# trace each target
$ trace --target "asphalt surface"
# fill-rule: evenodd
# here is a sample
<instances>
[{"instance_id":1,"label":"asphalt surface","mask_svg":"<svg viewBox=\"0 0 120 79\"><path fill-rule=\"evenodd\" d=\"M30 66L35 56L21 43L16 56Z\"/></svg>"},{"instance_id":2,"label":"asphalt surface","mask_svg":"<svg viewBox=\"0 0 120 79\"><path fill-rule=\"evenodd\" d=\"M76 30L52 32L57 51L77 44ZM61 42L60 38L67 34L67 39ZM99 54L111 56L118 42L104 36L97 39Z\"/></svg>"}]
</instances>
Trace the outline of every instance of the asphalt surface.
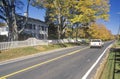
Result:
<instances>
[{"instance_id":1,"label":"asphalt surface","mask_svg":"<svg viewBox=\"0 0 120 79\"><path fill-rule=\"evenodd\" d=\"M62 50L48 54L35 57L19 61L6 64L0 65L0 77L4 77L3 79L82 79L82 78L86 73L89 69L94 63L103 52L106 48L107 47L112 43L110 42L106 42L108 43L105 43L103 48L85 48L88 46L79 46L72 48ZM91 79L91 75L90 77L89 75L87 79ZM81 48L83 50L80 50ZM75 50L79 50L80 51L78 51ZM75 52L73 51L77 51L76 52ZM94 70L93 71L94 73ZM0 78L1 79L3 78Z\"/></svg>"}]
</instances>

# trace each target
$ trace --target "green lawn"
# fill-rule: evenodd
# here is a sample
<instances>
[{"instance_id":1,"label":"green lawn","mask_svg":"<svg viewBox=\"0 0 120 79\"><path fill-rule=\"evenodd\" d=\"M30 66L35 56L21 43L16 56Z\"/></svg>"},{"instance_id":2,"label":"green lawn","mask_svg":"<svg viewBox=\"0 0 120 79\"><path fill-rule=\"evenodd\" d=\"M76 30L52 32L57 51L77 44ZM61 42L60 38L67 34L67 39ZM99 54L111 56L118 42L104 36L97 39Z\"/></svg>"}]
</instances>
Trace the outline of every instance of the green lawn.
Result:
<instances>
[{"instance_id":1,"label":"green lawn","mask_svg":"<svg viewBox=\"0 0 120 79\"><path fill-rule=\"evenodd\" d=\"M112 52L111 51L107 60L107 63L106 64L103 72L100 79L112 79L113 75L114 65L114 53Z\"/></svg>"},{"instance_id":2,"label":"green lawn","mask_svg":"<svg viewBox=\"0 0 120 79\"><path fill-rule=\"evenodd\" d=\"M120 79L120 51L118 52L116 52L116 63L115 66L116 64L115 69L115 78L113 79Z\"/></svg>"},{"instance_id":3,"label":"green lawn","mask_svg":"<svg viewBox=\"0 0 120 79\"><path fill-rule=\"evenodd\" d=\"M2 61L10 59L19 57L33 54L39 53L45 51L56 49L61 48L73 46L80 45L77 43L78 44L74 43L67 43L65 44L58 44L54 45L42 46L26 47L22 48L20 48L5 50L0 52L0 61Z\"/></svg>"},{"instance_id":4,"label":"green lawn","mask_svg":"<svg viewBox=\"0 0 120 79\"><path fill-rule=\"evenodd\" d=\"M120 41L118 41L113 49L115 50L111 51L110 50L109 56L107 60L107 62L104 69L100 79L120 79Z\"/></svg>"}]
</instances>

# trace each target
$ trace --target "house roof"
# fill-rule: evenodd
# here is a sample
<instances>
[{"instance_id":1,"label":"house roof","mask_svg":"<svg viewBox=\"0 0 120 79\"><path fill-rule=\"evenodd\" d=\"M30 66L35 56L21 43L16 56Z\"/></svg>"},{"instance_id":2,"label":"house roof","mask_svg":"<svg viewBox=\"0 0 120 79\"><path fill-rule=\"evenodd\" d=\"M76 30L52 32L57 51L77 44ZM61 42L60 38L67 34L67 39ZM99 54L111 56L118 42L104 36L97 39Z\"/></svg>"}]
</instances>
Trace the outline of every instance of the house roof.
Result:
<instances>
[{"instance_id":1,"label":"house roof","mask_svg":"<svg viewBox=\"0 0 120 79\"><path fill-rule=\"evenodd\" d=\"M48 27L48 26L45 22L35 18L28 17L28 20L34 21L42 23ZM25 19L25 16L21 15L16 15L19 17L21 17Z\"/></svg>"}]
</instances>

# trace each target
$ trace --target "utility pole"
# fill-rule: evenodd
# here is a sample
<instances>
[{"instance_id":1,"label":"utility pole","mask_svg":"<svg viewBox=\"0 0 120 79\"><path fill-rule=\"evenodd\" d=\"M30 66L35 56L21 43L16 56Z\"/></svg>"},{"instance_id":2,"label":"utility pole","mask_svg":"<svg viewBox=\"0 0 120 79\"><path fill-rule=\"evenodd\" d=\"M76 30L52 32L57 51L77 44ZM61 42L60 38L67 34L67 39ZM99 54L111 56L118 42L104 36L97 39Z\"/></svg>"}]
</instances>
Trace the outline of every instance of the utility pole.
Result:
<instances>
[{"instance_id":1,"label":"utility pole","mask_svg":"<svg viewBox=\"0 0 120 79\"><path fill-rule=\"evenodd\" d=\"M119 40L120 28L120 12L116 14L119 14L119 26L117 36L117 40Z\"/></svg>"},{"instance_id":2,"label":"utility pole","mask_svg":"<svg viewBox=\"0 0 120 79\"><path fill-rule=\"evenodd\" d=\"M112 79L115 79L115 75L116 65L116 52L117 54L116 50L114 56L114 66ZM117 41L116 41L115 42L115 50L118 49L116 47L117 42L118 40L119 42L119 38L120 28L120 16L119 17L119 26L117 35ZM120 13L116 13L119 14L120 15L120 14Z\"/></svg>"}]
</instances>

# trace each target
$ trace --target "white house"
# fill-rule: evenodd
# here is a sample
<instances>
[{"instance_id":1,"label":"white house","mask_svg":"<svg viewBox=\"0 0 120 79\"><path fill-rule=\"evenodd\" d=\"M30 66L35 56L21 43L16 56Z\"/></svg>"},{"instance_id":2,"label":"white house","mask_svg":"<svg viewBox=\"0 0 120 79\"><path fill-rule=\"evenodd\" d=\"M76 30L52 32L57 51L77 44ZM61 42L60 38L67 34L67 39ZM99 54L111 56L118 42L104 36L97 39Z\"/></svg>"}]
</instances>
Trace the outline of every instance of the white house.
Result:
<instances>
[{"instance_id":1,"label":"white house","mask_svg":"<svg viewBox=\"0 0 120 79\"><path fill-rule=\"evenodd\" d=\"M33 37L39 39L47 39L48 37L48 25L44 22L40 20L32 18L29 17L26 25L24 29L20 35L19 34L20 40L24 39L22 40L29 38L29 37ZM7 26L2 27L1 25L0 28L0 38L2 41L3 37L4 36L8 37L8 33L9 29ZM23 26L23 24L25 20L25 16L18 15L18 19L19 19L17 23L18 27L18 29L21 29ZM6 40L8 39L7 37Z\"/></svg>"},{"instance_id":2,"label":"white house","mask_svg":"<svg viewBox=\"0 0 120 79\"><path fill-rule=\"evenodd\" d=\"M3 35L8 36L8 26L0 26L0 35Z\"/></svg>"},{"instance_id":3,"label":"white house","mask_svg":"<svg viewBox=\"0 0 120 79\"><path fill-rule=\"evenodd\" d=\"M40 20L32 18L30 18L29 16L28 21L22 33L24 36L24 34L29 36L34 37L38 39L47 39L48 35L48 25L44 22ZM22 28L22 24L25 20L25 16L18 16L21 20L19 23L19 28L21 29Z\"/></svg>"}]
</instances>

